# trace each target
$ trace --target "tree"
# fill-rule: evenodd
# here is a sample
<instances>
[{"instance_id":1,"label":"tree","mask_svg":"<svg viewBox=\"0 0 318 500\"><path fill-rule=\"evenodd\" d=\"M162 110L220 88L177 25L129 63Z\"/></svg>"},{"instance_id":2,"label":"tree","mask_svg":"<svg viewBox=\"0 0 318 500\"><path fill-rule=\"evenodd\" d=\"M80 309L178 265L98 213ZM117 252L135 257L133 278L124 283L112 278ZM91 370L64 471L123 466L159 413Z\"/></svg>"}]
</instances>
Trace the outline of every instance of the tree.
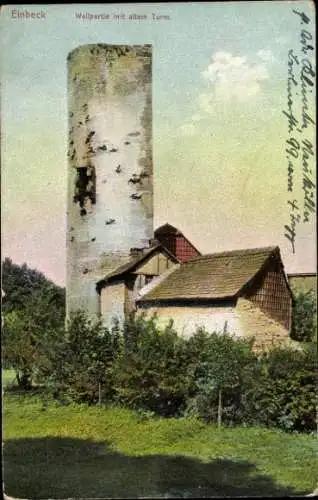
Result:
<instances>
[{"instance_id":1,"label":"tree","mask_svg":"<svg viewBox=\"0 0 318 500\"><path fill-rule=\"evenodd\" d=\"M278 346L265 353L259 360L260 375L255 378L255 384L251 387L249 400L245 406L244 410L249 419L250 423L259 423L271 426L277 426L285 430L314 430L318 424L317 419L317 372L317 345L313 342L305 345L303 349L295 350Z\"/></svg>"},{"instance_id":2,"label":"tree","mask_svg":"<svg viewBox=\"0 0 318 500\"><path fill-rule=\"evenodd\" d=\"M5 258L2 264L2 287L5 293L5 296L3 302L3 310L4 314L9 311L21 309L25 308L29 299L35 295L49 293L51 298L53 293L56 305L58 305L63 310L65 302L65 290L55 284L42 273L29 267L25 263L20 266L16 264L14 264L10 258Z\"/></svg>"},{"instance_id":3,"label":"tree","mask_svg":"<svg viewBox=\"0 0 318 500\"><path fill-rule=\"evenodd\" d=\"M21 266L12 263L11 259L5 259L3 266L3 281L2 285L5 291L5 296L3 301L4 321L2 332L2 356L4 365L15 369L19 386L24 389L28 389L41 372L48 370L48 352L54 348L58 338L64 335L63 331L65 311L65 291L46 278L43 274L31 269L25 263Z\"/></svg>"},{"instance_id":4,"label":"tree","mask_svg":"<svg viewBox=\"0 0 318 500\"><path fill-rule=\"evenodd\" d=\"M292 327L291 332L291 339L298 341L310 342L317 338L317 307L316 298L313 292L311 290L308 292L300 292L294 296L293 301Z\"/></svg>"},{"instance_id":5,"label":"tree","mask_svg":"<svg viewBox=\"0 0 318 500\"><path fill-rule=\"evenodd\" d=\"M36 354L36 343L34 335L25 328L25 318L23 315L23 311L11 311L6 316L5 325L3 329L2 348L2 359L4 366L12 367L15 371L17 380L19 387L25 390L31 388L32 378L32 374L35 362Z\"/></svg>"},{"instance_id":6,"label":"tree","mask_svg":"<svg viewBox=\"0 0 318 500\"><path fill-rule=\"evenodd\" d=\"M51 360L52 366L51 374L46 377L46 383L51 386L56 396L64 397L76 402L101 403L107 399L111 399L113 388L112 364L117 355L120 343L119 338L118 325L114 324L112 331L104 327L100 321L94 321L83 311L72 312L67 324L65 336L61 342L58 349L52 352L53 356Z\"/></svg>"},{"instance_id":7,"label":"tree","mask_svg":"<svg viewBox=\"0 0 318 500\"><path fill-rule=\"evenodd\" d=\"M228 334L220 334L216 333L208 334L199 329L191 340L192 348L201 344L202 350L197 353L197 356L189 366L195 390L191 400L189 402L189 411L193 411L206 420L216 419L219 427L221 427L223 418L223 414L226 406L227 412L232 406L231 413L232 419L240 404L240 399L247 376L251 368L256 363L256 358L252 351L252 340L236 339Z\"/></svg>"},{"instance_id":8,"label":"tree","mask_svg":"<svg viewBox=\"0 0 318 500\"><path fill-rule=\"evenodd\" d=\"M171 322L163 330L158 328L155 316L147 319L142 315L131 315L125 320L123 335L123 345L115 367L115 385L117 401L132 408L154 412L163 416L177 415L186 401L188 390L188 380L186 370L186 359L184 355L185 340L179 337L175 331Z\"/></svg>"},{"instance_id":9,"label":"tree","mask_svg":"<svg viewBox=\"0 0 318 500\"><path fill-rule=\"evenodd\" d=\"M43 295L38 292L26 299L25 306L6 313L3 329L2 348L3 361L5 365L15 369L19 386L24 389L30 388L33 380L37 379L41 373L48 370L48 355L51 350L55 351L55 346L59 338L64 336L63 328L64 324L64 309L56 302L54 288L50 294L48 290L46 295Z\"/></svg>"}]
</instances>

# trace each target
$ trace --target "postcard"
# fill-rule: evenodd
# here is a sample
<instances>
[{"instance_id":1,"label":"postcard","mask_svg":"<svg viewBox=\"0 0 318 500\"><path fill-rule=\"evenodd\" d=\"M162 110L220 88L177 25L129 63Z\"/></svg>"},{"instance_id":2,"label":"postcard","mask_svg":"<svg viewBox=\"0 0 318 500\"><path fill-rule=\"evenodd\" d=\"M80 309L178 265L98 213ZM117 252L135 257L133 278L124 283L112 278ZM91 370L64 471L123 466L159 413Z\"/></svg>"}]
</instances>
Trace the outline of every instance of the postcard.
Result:
<instances>
[{"instance_id":1,"label":"postcard","mask_svg":"<svg viewBox=\"0 0 318 500\"><path fill-rule=\"evenodd\" d=\"M172 371L151 393L143 393L155 380L141 377L137 393L127 381L132 375L118 353L114 372L106 361L95 351L76 359L78 376L65 372L67 346L55 336L46 347L40 317L50 321L50 333L78 310L98 319L107 331L115 332L138 310L147 321L154 315L171 340L170 319L187 346L196 328L255 339L256 350L290 337L295 296L300 293L306 316L314 323L315 307L310 295L316 292L316 56L315 7L312 1L241 2L48 4L5 5L1 7L1 93L2 279L4 354L4 491L9 498L102 498L217 496L308 494L317 486L313 478L302 470L304 466L290 436L271 438L268 433L254 454L252 433L238 409L228 386L210 384L211 410L200 410L199 381L193 390ZM309 411L297 420L288 412L265 418L285 431L314 432L314 394ZM236 435L237 447L229 443L236 424L249 433L250 451L244 450L242 434ZM67 393L62 406L39 397L42 386L51 394ZM209 441L207 425L222 425L223 443ZM278 441L282 454L289 445L295 462L269 466L279 462ZM308 432L298 448L311 457L314 445ZM314 325L291 340L314 342ZM211 369L205 380L224 380ZM158 367L167 354L152 353ZM56 363L46 358L54 343ZM82 346L77 323L74 345ZM31 390L32 396L21 395L21 390ZM149 366L141 360L133 368ZM287 472L297 463L294 475Z\"/></svg>"}]
</instances>

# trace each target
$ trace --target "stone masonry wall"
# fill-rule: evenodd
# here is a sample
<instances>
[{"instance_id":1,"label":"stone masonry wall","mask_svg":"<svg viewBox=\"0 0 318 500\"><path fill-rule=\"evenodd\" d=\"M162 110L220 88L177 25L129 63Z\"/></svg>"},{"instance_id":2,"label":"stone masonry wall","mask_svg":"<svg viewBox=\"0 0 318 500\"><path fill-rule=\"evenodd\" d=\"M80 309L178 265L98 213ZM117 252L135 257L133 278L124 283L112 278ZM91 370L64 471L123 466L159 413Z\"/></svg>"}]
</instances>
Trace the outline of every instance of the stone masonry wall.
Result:
<instances>
[{"instance_id":1,"label":"stone masonry wall","mask_svg":"<svg viewBox=\"0 0 318 500\"><path fill-rule=\"evenodd\" d=\"M152 51L149 45L131 46L97 44L80 46L68 55L68 106L69 116L68 175L67 256L67 314L72 310L80 308L94 314L98 311L95 283L108 273L129 260L130 248L148 247L149 239L153 238L153 177L152 154Z\"/></svg>"},{"instance_id":2,"label":"stone masonry wall","mask_svg":"<svg viewBox=\"0 0 318 500\"><path fill-rule=\"evenodd\" d=\"M296 348L300 347L298 343L290 339L288 330L284 328L281 324L277 322L261 311L258 307L248 300L240 297L237 302L236 311L243 335L249 337L255 337L254 349L257 351L270 349L271 347L281 345Z\"/></svg>"}]
</instances>

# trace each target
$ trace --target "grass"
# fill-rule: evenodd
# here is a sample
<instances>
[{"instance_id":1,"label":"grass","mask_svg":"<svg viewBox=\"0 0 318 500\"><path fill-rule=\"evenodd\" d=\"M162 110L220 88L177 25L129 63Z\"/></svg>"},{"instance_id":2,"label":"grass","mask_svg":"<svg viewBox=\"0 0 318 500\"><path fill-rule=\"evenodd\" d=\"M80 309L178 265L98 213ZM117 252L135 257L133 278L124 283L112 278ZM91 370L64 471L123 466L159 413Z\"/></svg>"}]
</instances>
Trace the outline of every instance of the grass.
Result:
<instances>
[{"instance_id":1,"label":"grass","mask_svg":"<svg viewBox=\"0 0 318 500\"><path fill-rule=\"evenodd\" d=\"M16 381L16 375L15 370L11 369L4 369L6 370L2 370L2 387L5 388L15 385Z\"/></svg>"},{"instance_id":2,"label":"grass","mask_svg":"<svg viewBox=\"0 0 318 500\"><path fill-rule=\"evenodd\" d=\"M5 490L8 495L21 498L77 498L160 497L265 496L289 496L309 493L316 487L317 453L316 439L313 435L287 434L279 431L259 428L217 428L192 419L141 419L137 414L126 409L112 407L60 406L51 402L46 406L37 394L25 396L7 392L4 396L4 476Z\"/></svg>"}]
</instances>

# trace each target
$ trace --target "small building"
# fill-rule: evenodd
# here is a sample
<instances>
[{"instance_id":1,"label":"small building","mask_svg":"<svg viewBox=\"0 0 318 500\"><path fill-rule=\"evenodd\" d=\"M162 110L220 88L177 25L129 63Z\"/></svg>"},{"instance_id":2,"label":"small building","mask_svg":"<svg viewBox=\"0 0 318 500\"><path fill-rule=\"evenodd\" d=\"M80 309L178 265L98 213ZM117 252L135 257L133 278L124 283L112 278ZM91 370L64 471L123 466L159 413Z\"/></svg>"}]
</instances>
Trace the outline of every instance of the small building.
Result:
<instances>
[{"instance_id":1,"label":"small building","mask_svg":"<svg viewBox=\"0 0 318 500\"><path fill-rule=\"evenodd\" d=\"M153 242L153 246L146 249L131 249L131 260L127 263L119 267L107 275L97 283L96 288L98 294L99 304L99 314L105 326L111 327L114 318L116 318L121 322L124 320L125 316L136 309L135 300L139 291L154 279L173 267L179 262L177 258L164 247L161 244Z\"/></svg>"},{"instance_id":2,"label":"small building","mask_svg":"<svg viewBox=\"0 0 318 500\"><path fill-rule=\"evenodd\" d=\"M176 330L186 336L190 336L199 327L203 327L208 331L228 332L238 336L253 336L255 340L255 347L259 348L283 341L289 342L289 333L291 326L292 304L292 293L286 277L278 246L244 250L237 250L199 256L175 266L172 270L139 291L136 303L139 311L143 311L147 316L158 315L159 326L163 326L173 319Z\"/></svg>"},{"instance_id":3,"label":"small building","mask_svg":"<svg viewBox=\"0 0 318 500\"><path fill-rule=\"evenodd\" d=\"M169 224L164 224L155 231L153 239L149 241L150 248L132 248L130 251L130 260L126 263L120 266L97 282L96 287L99 303L98 308L100 317L105 325L111 326L114 317L117 317L120 321L124 319L125 315L135 310L136 308L135 300L139 291L146 286L155 278L157 278L175 265L201 255L191 242L177 229Z\"/></svg>"}]
</instances>

